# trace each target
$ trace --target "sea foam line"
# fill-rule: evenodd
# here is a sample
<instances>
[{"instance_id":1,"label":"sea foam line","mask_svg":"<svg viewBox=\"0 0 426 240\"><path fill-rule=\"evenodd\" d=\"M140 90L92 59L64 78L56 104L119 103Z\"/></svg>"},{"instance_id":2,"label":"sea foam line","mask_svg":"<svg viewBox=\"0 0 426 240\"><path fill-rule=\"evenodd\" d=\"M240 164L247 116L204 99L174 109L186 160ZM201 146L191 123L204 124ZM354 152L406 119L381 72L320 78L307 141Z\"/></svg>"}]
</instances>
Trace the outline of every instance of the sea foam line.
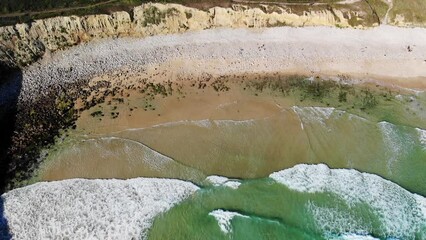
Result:
<instances>
[{"instance_id":1,"label":"sea foam line","mask_svg":"<svg viewBox=\"0 0 426 240\"><path fill-rule=\"evenodd\" d=\"M149 165L150 169L160 170L164 169L165 166L173 162L179 163L173 159L165 155L164 155L148 146L138 141L126 138L117 137L113 136L109 136L107 137L102 137L96 138L84 139L83 142L94 142L100 149L101 147L99 141L104 141L108 142L115 141L120 141L127 145L128 143L137 145L143 152L143 154L140 154L133 159L141 160ZM129 148L125 147L124 150L130 156ZM104 153L110 152L109 150L105 150ZM127 160L132 160L132 158L128 157Z\"/></svg>"},{"instance_id":2,"label":"sea foam line","mask_svg":"<svg viewBox=\"0 0 426 240\"><path fill-rule=\"evenodd\" d=\"M239 120L223 119L215 120L207 119L203 119L201 120L182 120L178 121L161 123L146 127L134 128L130 128L118 131L112 132L112 134L119 134L119 133L135 131L145 130L162 127L180 126L183 125L192 125L204 128L210 128L214 126L214 125L218 126L237 125L248 125L252 124L259 119L249 119ZM269 119L267 118L263 118L262 120Z\"/></svg>"}]
</instances>

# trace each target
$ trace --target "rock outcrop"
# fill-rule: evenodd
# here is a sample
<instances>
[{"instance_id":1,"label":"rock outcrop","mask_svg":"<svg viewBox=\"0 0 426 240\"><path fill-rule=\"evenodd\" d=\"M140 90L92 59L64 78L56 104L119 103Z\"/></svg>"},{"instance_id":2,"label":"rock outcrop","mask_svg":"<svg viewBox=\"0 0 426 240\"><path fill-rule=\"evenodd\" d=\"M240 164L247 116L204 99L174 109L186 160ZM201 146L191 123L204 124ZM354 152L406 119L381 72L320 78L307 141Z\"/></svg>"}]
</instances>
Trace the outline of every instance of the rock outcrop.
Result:
<instances>
[{"instance_id":1,"label":"rock outcrop","mask_svg":"<svg viewBox=\"0 0 426 240\"><path fill-rule=\"evenodd\" d=\"M231 8L215 7L205 11L176 4L159 4L149 3L134 8L132 12L116 12L110 15L93 15L81 17L76 16L58 17L34 21L30 24L20 24L0 28L0 64L12 67L23 67L34 62L48 52L54 51L95 39L124 36L141 37L159 34L175 33L221 27L238 27L257 28L275 26L316 26L314 25L349 27L349 20L358 18L355 13L349 11L344 13L338 10L327 10L308 12L299 15L285 11L284 9L275 7L273 11L266 6L262 8L251 8L240 5L235 5Z\"/></svg>"}]
</instances>

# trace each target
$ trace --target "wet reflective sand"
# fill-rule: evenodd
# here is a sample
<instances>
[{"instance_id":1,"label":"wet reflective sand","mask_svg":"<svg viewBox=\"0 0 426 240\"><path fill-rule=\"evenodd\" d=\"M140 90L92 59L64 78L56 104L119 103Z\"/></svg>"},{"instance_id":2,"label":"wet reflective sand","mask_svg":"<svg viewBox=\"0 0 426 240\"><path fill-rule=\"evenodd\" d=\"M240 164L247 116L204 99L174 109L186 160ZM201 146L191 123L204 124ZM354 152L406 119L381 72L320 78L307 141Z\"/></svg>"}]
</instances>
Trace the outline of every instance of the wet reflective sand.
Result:
<instances>
[{"instance_id":1,"label":"wet reflective sand","mask_svg":"<svg viewBox=\"0 0 426 240\"><path fill-rule=\"evenodd\" d=\"M425 157L424 145L421 141L422 113L398 116L399 111L407 111L410 106L420 108L424 103L424 95L415 96L415 103L395 98L413 98L409 93L382 102L372 110L363 111L335 102L328 96L319 101L309 100L301 101L297 94L280 95L274 90L258 91L244 87L240 82L230 82L230 90L221 92L210 88L200 89L189 86L181 87L185 94L157 97L148 101L140 94L133 92L120 103L108 101L82 113L75 130L69 132L69 137L52 148L38 175L39 180L56 180L72 178L131 178L141 176L175 178L189 180L199 183L208 175L219 175L236 178L256 178L268 176L272 172L289 168L300 163L325 163L332 168L353 168L366 172L378 174L416 192L426 192L424 185L417 183L426 170L422 162ZM98 110L105 116L92 116L93 111ZM389 108L393 109L390 116L386 115ZM113 112L120 112L116 118Z\"/></svg>"}]
</instances>

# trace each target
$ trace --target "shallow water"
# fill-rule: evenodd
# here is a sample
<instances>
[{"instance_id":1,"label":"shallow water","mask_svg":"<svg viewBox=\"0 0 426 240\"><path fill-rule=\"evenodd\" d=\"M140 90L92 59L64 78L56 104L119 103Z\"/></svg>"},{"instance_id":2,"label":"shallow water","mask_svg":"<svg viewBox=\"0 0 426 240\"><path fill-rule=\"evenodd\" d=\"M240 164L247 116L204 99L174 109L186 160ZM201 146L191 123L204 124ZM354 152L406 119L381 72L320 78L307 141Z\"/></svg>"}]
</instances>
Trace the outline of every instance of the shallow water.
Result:
<instances>
[{"instance_id":1,"label":"shallow water","mask_svg":"<svg viewBox=\"0 0 426 240\"><path fill-rule=\"evenodd\" d=\"M325 163L334 168L353 168L365 172L374 173L393 181L414 192L426 194L426 185L423 181L426 170L426 155L424 143L421 142L422 130L405 126L395 125L388 122L375 122L340 110L318 107L294 107L267 118L243 120L206 120L174 122L146 128L127 130L93 138L88 137L70 141L57 151L52 153L50 157L54 159L42 176L47 179L80 177L85 178L130 178L139 176L177 178L198 182L208 175L218 175L236 178L255 178L264 177L273 172L288 168L300 163Z\"/></svg>"},{"instance_id":2,"label":"shallow water","mask_svg":"<svg viewBox=\"0 0 426 240\"><path fill-rule=\"evenodd\" d=\"M283 96L273 91L258 93L235 90L224 93L204 91L188 93L185 97L166 97L153 100L156 110L150 111L143 110L146 100L138 97L126 99L122 105L110 106L104 103L94 108L106 111L120 111L121 118L90 117L90 113L83 113L76 130L69 131L68 136L60 141L48 151L48 155L33 181L78 178L114 178L155 177L184 179L201 186L201 190L181 204L157 218L149 235L151 239L280 239L284 236L289 239L426 239L426 229L424 216L426 189L426 94L406 92L382 97L383 92L377 91L378 104L373 109L359 110L361 100L349 99L347 103L341 103L329 96L319 100L300 100L298 92ZM308 182L328 183L314 191L294 187L289 179L294 178L301 184ZM269 174L286 169L300 169L284 181L280 181ZM212 175L237 179L224 185L209 183L205 178ZM330 170L322 165L297 165L325 163L330 169L355 169L359 171L347 170Z\"/></svg>"}]
</instances>

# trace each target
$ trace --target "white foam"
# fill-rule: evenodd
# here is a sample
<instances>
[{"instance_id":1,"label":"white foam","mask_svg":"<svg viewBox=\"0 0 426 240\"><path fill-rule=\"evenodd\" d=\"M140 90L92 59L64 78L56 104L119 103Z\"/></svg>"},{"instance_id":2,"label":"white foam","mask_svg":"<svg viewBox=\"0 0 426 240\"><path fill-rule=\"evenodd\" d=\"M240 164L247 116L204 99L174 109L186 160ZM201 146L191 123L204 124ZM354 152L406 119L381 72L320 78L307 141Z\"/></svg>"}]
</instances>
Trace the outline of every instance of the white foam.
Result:
<instances>
[{"instance_id":1,"label":"white foam","mask_svg":"<svg viewBox=\"0 0 426 240\"><path fill-rule=\"evenodd\" d=\"M144 130L152 128L166 127L184 125L191 125L191 124L196 126L205 128L209 128L212 126L212 122L208 119L203 119L201 120L183 120L171 122L166 122L157 124L147 127L134 128L130 128L118 131L112 132L118 134L116 133L128 132Z\"/></svg>"},{"instance_id":2,"label":"white foam","mask_svg":"<svg viewBox=\"0 0 426 240\"><path fill-rule=\"evenodd\" d=\"M217 221L220 228L223 233L227 234L232 233L232 229L231 224L232 219L236 216L241 217L245 217L247 218L248 217L235 212L226 211L219 209L217 210L215 210L209 213L209 215L214 217Z\"/></svg>"},{"instance_id":3,"label":"white foam","mask_svg":"<svg viewBox=\"0 0 426 240\"><path fill-rule=\"evenodd\" d=\"M420 143L423 145L424 150L426 150L426 130L420 129L421 128L416 128L417 131L419 135L419 139Z\"/></svg>"},{"instance_id":4,"label":"white foam","mask_svg":"<svg viewBox=\"0 0 426 240\"><path fill-rule=\"evenodd\" d=\"M389 155L388 154L387 168L390 174L391 172L392 174L393 165L398 159L402 159L402 154L404 154L403 147L403 143L398 135L398 131L396 126L388 122L383 121L378 123L378 125L382 133L383 140L388 151Z\"/></svg>"},{"instance_id":5,"label":"white foam","mask_svg":"<svg viewBox=\"0 0 426 240\"><path fill-rule=\"evenodd\" d=\"M329 169L325 164L313 165L300 164L292 168L270 174L271 178L293 190L301 192L314 193L322 192L331 193L336 195L347 203L350 208L358 204L368 204L377 214L383 224L381 228L384 235L404 238L413 236L426 223L425 206L424 204L425 198L411 193L402 188L398 185L373 174L363 173L355 170L341 169ZM359 221L335 209L325 209L310 203L307 207L314 217L316 221L317 226L325 231L339 231L343 224L347 230L350 223L358 234L360 232L367 233L371 231L370 227ZM338 221L339 218L346 221Z\"/></svg>"},{"instance_id":6,"label":"white foam","mask_svg":"<svg viewBox=\"0 0 426 240\"><path fill-rule=\"evenodd\" d=\"M250 125L254 124L256 120L254 119L248 119L244 120L214 120L214 123L218 126L227 126L244 125Z\"/></svg>"},{"instance_id":7,"label":"white foam","mask_svg":"<svg viewBox=\"0 0 426 240\"><path fill-rule=\"evenodd\" d=\"M292 109L297 115L299 118L301 122L301 127L303 131L304 127L304 124L307 124L318 123L324 126L326 126L326 120L330 119L332 117L333 113L337 113L340 115L346 112L330 107L303 107L293 106Z\"/></svg>"},{"instance_id":8,"label":"white foam","mask_svg":"<svg viewBox=\"0 0 426 240\"><path fill-rule=\"evenodd\" d=\"M255 119L237 120L226 120L228 119L220 120L215 120L204 119L200 120L184 120L172 122L163 123L154 125L149 128L166 127L172 126L187 125L193 125L204 128L210 128L214 125L219 126L225 126L244 125L248 125L252 124L256 121ZM127 129L130 130L141 130L146 128L138 128L136 129Z\"/></svg>"},{"instance_id":9,"label":"white foam","mask_svg":"<svg viewBox=\"0 0 426 240\"><path fill-rule=\"evenodd\" d=\"M201 120L182 120L178 121L161 123L153 125L149 127L137 128L131 128L119 131L113 132L114 133L120 133L130 131L138 131L152 128L169 127L179 126L186 125L192 125L197 126L203 128L210 128L214 126L223 126L228 127L226 126L245 125L250 125L255 123L256 119L236 120L226 120L228 119L218 120L203 119Z\"/></svg>"},{"instance_id":10,"label":"white foam","mask_svg":"<svg viewBox=\"0 0 426 240\"><path fill-rule=\"evenodd\" d=\"M208 176L206 179L206 181L207 181L215 186L219 186L223 184L227 181L230 180L226 177L213 175L212 176Z\"/></svg>"},{"instance_id":11,"label":"white foam","mask_svg":"<svg viewBox=\"0 0 426 240\"><path fill-rule=\"evenodd\" d=\"M335 110L335 108L329 107L303 107L293 106L292 108L295 113L304 117L304 119L312 121L322 121L325 119L329 119Z\"/></svg>"},{"instance_id":12,"label":"white foam","mask_svg":"<svg viewBox=\"0 0 426 240\"><path fill-rule=\"evenodd\" d=\"M161 127L175 126L182 125L193 125L205 128L210 128L211 126L212 125L210 120L208 119L203 119L201 120L183 120L174 122L170 122L158 124L151 126L152 128Z\"/></svg>"},{"instance_id":13,"label":"white foam","mask_svg":"<svg viewBox=\"0 0 426 240\"><path fill-rule=\"evenodd\" d=\"M426 219L426 198L422 196L415 194L415 198L418 204L418 205L421 210L422 214L424 217ZM425 226L426 224L426 220L425 221Z\"/></svg>"},{"instance_id":14,"label":"white foam","mask_svg":"<svg viewBox=\"0 0 426 240\"><path fill-rule=\"evenodd\" d=\"M240 182L235 180L231 180L226 177L213 175L212 176L208 176L206 179L206 181L210 183L214 186L225 186L234 189L238 189L238 188L241 184Z\"/></svg>"},{"instance_id":15,"label":"white foam","mask_svg":"<svg viewBox=\"0 0 426 240\"><path fill-rule=\"evenodd\" d=\"M199 189L191 183L178 180L137 178L129 180L89 180L77 179L45 183L39 183L22 188L13 190L3 195L5 216L13 239L142 239L146 239L148 231L155 216L169 209L174 205L183 200Z\"/></svg>"},{"instance_id":16,"label":"white foam","mask_svg":"<svg viewBox=\"0 0 426 240\"><path fill-rule=\"evenodd\" d=\"M375 238L371 236L367 235L348 234L346 234L332 239L337 240L380 240L377 238Z\"/></svg>"},{"instance_id":17,"label":"white foam","mask_svg":"<svg viewBox=\"0 0 426 240\"><path fill-rule=\"evenodd\" d=\"M366 235L373 230L373 227L366 221L348 211L344 211L337 209L333 206L329 207L320 205L313 202L309 202L306 205L307 213L311 214L316 223L317 226L323 233L328 238L333 238L337 237L333 233L350 233L354 232L358 235ZM326 232L331 230L333 232Z\"/></svg>"},{"instance_id":18,"label":"white foam","mask_svg":"<svg viewBox=\"0 0 426 240\"><path fill-rule=\"evenodd\" d=\"M233 189L238 189L241 184L240 182L236 181L228 181L223 185Z\"/></svg>"}]
</instances>

